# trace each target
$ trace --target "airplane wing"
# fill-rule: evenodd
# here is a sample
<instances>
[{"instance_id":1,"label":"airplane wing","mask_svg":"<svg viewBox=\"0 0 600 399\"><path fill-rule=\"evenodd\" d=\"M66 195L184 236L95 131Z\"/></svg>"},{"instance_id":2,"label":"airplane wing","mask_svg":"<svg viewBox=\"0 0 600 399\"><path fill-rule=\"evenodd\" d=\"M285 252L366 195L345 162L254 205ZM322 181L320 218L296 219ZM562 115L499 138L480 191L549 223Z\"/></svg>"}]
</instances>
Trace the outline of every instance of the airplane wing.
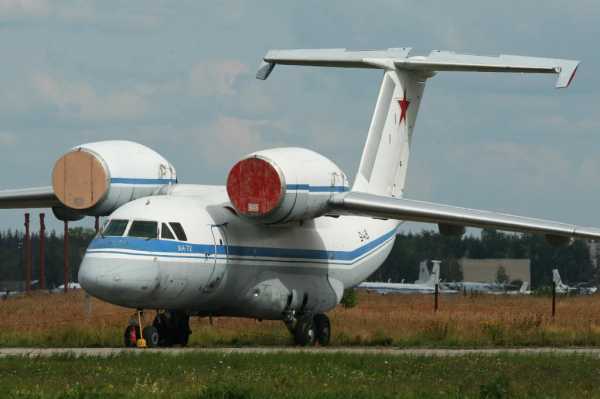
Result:
<instances>
[{"instance_id":1,"label":"airplane wing","mask_svg":"<svg viewBox=\"0 0 600 399\"><path fill-rule=\"evenodd\" d=\"M62 205L55 195L52 186L48 186L46 187L41 187L20 189L0 190L0 209L34 208L49 208Z\"/></svg>"},{"instance_id":2,"label":"airplane wing","mask_svg":"<svg viewBox=\"0 0 600 399\"><path fill-rule=\"evenodd\" d=\"M358 192L351 192L335 196L330 201L330 205L333 211L337 213L412 221L434 223L445 225L465 226L483 228L492 228L509 231L537 233L546 235L550 242L557 243L568 242L568 238L595 239L600 239L600 229L580 226L495 212L471 209L407 199L388 197Z\"/></svg>"}]
</instances>

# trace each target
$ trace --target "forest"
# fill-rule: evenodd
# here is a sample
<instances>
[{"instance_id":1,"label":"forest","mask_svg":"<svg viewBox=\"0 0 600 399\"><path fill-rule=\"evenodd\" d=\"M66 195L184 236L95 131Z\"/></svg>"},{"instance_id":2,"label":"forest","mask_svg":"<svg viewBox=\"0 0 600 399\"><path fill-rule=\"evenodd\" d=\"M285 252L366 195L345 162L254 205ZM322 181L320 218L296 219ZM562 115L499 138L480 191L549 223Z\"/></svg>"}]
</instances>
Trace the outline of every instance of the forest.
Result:
<instances>
[{"instance_id":1,"label":"forest","mask_svg":"<svg viewBox=\"0 0 600 399\"><path fill-rule=\"evenodd\" d=\"M509 234L485 229L479 236L467 235L460 237L444 236L432 231L425 231L418 233L403 233L398 235L391 254L379 270L368 279L375 281L403 281L412 282L418 278L418 262L428 259L441 259L441 278L445 281L462 281L462 274L458 262L460 258L466 257L479 259L488 258L529 258L531 262L531 285L537 288L551 283L551 269L558 267L564 282L598 281L598 276L592 262L587 244L583 241L576 240L571 245L556 247L549 244L542 236L523 234ZM24 280L26 275L24 257L24 236L22 232L9 230L0 233L0 281L11 281ZM63 284L63 236L53 231L46 237L45 253L47 287L51 288ZM69 229L69 260L71 281L76 281L78 268L87 246L94 235L94 230L77 227ZM33 280L39 279L39 235L32 234Z\"/></svg>"}]
</instances>

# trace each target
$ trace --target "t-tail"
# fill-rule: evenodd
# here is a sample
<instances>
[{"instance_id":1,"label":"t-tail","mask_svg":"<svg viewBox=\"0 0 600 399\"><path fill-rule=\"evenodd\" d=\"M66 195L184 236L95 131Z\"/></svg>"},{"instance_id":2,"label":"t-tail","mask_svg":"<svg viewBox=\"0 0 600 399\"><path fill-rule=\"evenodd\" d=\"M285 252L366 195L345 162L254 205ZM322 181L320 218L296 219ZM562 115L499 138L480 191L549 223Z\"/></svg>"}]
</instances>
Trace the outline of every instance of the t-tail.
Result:
<instances>
[{"instance_id":1,"label":"t-tail","mask_svg":"<svg viewBox=\"0 0 600 399\"><path fill-rule=\"evenodd\" d=\"M579 61L504 55L496 57L467 55L444 51L433 51L427 56L408 56L412 48L391 48L386 50L376 51L351 51L343 49L287 50L272 50L267 53L257 73L257 79L265 79L269 76L276 64L331 67L384 69L384 74L355 181L351 191L386 197L402 197L404 192L413 131L427 79L433 77L438 71L506 72L559 74L555 87L568 87L574 76Z\"/></svg>"}]
</instances>

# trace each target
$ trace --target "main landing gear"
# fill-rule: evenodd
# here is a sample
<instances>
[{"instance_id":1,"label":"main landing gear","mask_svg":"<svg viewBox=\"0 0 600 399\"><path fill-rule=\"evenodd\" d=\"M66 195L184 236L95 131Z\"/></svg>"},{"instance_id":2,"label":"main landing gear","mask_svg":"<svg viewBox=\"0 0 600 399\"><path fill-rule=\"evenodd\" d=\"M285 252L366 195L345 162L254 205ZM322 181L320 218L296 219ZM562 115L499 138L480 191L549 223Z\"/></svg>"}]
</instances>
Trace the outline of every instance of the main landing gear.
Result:
<instances>
[{"instance_id":1,"label":"main landing gear","mask_svg":"<svg viewBox=\"0 0 600 399\"><path fill-rule=\"evenodd\" d=\"M129 324L125 330L124 337L124 342L126 347L169 347L174 345L187 346L191 332L189 325L189 315L184 312L176 311L158 311L151 325L143 327L140 334L140 325L143 325L143 311L138 311L135 316L131 318Z\"/></svg>"},{"instance_id":2,"label":"main landing gear","mask_svg":"<svg viewBox=\"0 0 600 399\"><path fill-rule=\"evenodd\" d=\"M284 321L294 339L295 344L299 346L309 346L314 345L317 343L321 346L325 346L329 345L331 332L331 328L330 321L327 315L321 313L316 315L309 314L305 314L298 317L291 316L290 318Z\"/></svg>"}]
</instances>

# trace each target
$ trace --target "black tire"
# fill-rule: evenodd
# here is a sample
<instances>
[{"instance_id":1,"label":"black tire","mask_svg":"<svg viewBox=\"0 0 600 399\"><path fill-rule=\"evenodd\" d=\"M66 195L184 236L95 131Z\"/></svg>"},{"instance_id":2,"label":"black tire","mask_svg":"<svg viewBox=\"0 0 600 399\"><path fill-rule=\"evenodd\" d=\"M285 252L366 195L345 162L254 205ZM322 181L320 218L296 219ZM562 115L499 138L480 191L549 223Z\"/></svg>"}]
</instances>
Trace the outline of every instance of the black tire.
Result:
<instances>
[{"instance_id":1,"label":"black tire","mask_svg":"<svg viewBox=\"0 0 600 399\"><path fill-rule=\"evenodd\" d=\"M301 346L305 346L314 345L315 341L315 326L312 317L306 317L298 320L296 326L294 330L294 338L295 344Z\"/></svg>"},{"instance_id":2,"label":"black tire","mask_svg":"<svg viewBox=\"0 0 600 399\"><path fill-rule=\"evenodd\" d=\"M331 326L330 321L327 315L323 314L318 314L314 316L315 334L316 339L320 346L328 346L330 342L331 332Z\"/></svg>"},{"instance_id":3,"label":"black tire","mask_svg":"<svg viewBox=\"0 0 600 399\"><path fill-rule=\"evenodd\" d=\"M143 330L143 336L145 340L148 347L157 347L159 344L160 338L159 333L157 328L153 326L146 326Z\"/></svg>"},{"instance_id":4,"label":"black tire","mask_svg":"<svg viewBox=\"0 0 600 399\"><path fill-rule=\"evenodd\" d=\"M124 341L125 347L132 348L133 348L137 346L137 339L141 338L140 337L140 334L139 327L135 325L130 325L126 327L124 334Z\"/></svg>"},{"instance_id":5,"label":"black tire","mask_svg":"<svg viewBox=\"0 0 600 399\"><path fill-rule=\"evenodd\" d=\"M176 343L183 347L188 345L189 339L190 334L191 336L191 331L189 325L189 316L185 314L180 314L177 321L176 338Z\"/></svg>"},{"instance_id":6,"label":"black tire","mask_svg":"<svg viewBox=\"0 0 600 399\"><path fill-rule=\"evenodd\" d=\"M158 313L153 322L153 326L158 330L159 336L159 341L158 346L165 347L172 347L174 339L172 332L173 328L170 325L171 321L165 313Z\"/></svg>"}]
</instances>

